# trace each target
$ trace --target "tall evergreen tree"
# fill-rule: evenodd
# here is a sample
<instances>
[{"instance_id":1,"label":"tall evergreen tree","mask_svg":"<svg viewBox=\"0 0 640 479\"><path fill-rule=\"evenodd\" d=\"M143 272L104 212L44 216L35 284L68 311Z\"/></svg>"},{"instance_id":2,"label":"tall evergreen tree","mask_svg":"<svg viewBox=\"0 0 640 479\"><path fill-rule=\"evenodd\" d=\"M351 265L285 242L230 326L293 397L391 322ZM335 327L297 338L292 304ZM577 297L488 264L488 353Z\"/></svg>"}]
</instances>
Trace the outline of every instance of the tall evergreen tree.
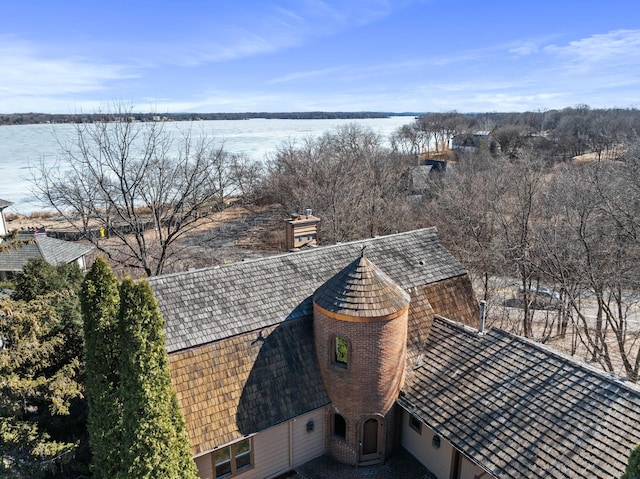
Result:
<instances>
[{"instance_id":1,"label":"tall evergreen tree","mask_svg":"<svg viewBox=\"0 0 640 479\"><path fill-rule=\"evenodd\" d=\"M119 393L120 381L120 347L118 319L119 307L119 285L108 264L104 259L98 258L85 278L81 291L81 302L84 324L86 377L85 381L86 393L89 403L88 427L93 458L93 476L98 479L111 479L118 474L121 464L120 456L122 403Z\"/></svg>"},{"instance_id":2,"label":"tall evergreen tree","mask_svg":"<svg viewBox=\"0 0 640 479\"><path fill-rule=\"evenodd\" d=\"M120 317L122 353L121 360L121 394L123 402L123 424L122 455L123 463L119 478L124 479L194 479L198 476L195 464L192 460L184 419L179 409L177 400L170 379L163 327L163 320L156 300L147 281L136 283L128 277L122 284L120 293L121 301Z\"/></svg>"},{"instance_id":3,"label":"tall evergreen tree","mask_svg":"<svg viewBox=\"0 0 640 479\"><path fill-rule=\"evenodd\" d=\"M3 342L0 352L0 477L11 479L55 477L77 477L86 473L82 459L77 456L81 451L84 434L81 409L82 386L78 380L81 369L81 357L69 357L66 347L70 337L77 337L79 332L73 331L74 323L65 321L57 312L59 303L68 300L64 291L39 297L29 302L8 300L0 301L0 336Z\"/></svg>"},{"instance_id":4,"label":"tall evergreen tree","mask_svg":"<svg viewBox=\"0 0 640 479\"><path fill-rule=\"evenodd\" d=\"M19 300L30 301L51 292L69 290L77 292L83 279L83 272L76 263L66 264L65 263L55 266L40 258L35 258L30 260L24 265L22 270L17 276L15 283L15 292L12 299Z\"/></svg>"},{"instance_id":5,"label":"tall evergreen tree","mask_svg":"<svg viewBox=\"0 0 640 479\"><path fill-rule=\"evenodd\" d=\"M640 445L637 445L632 451L629 457L628 464L624 473L621 479L640 479Z\"/></svg>"}]
</instances>

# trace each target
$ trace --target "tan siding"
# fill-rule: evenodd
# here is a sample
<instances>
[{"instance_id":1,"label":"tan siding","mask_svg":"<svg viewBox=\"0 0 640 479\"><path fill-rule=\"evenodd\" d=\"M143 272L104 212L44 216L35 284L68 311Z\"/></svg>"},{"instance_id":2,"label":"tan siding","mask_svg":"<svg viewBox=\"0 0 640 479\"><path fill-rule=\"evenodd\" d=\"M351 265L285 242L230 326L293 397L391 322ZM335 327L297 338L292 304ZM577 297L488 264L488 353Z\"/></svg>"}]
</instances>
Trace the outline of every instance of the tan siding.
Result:
<instances>
[{"instance_id":1,"label":"tan siding","mask_svg":"<svg viewBox=\"0 0 640 479\"><path fill-rule=\"evenodd\" d=\"M260 479L272 476L289 470L289 430L288 423L284 423L264 431L254 436L254 468L235 477L245 479Z\"/></svg>"},{"instance_id":2,"label":"tan siding","mask_svg":"<svg viewBox=\"0 0 640 479\"><path fill-rule=\"evenodd\" d=\"M463 456L462 462L461 479L474 479L484 473L485 471L481 468L473 463ZM491 474L487 474L481 477L488 479L493 476L489 475Z\"/></svg>"},{"instance_id":3,"label":"tan siding","mask_svg":"<svg viewBox=\"0 0 640 479\"><path fill-rule=\"evenodd\" d=\"M437 449L432 446L432 440L434 435L433 431L422 424L421 435L409 426L409 414L403 410L402 419L402 446L413 455L439 479L449 479L453 447L446 441L442 438L440 448Z\"/></svg>"},{"instance_id":4,"label":"tan siding","mask_svg":"<svg viewBox=\"0 0 640 479\"><path fill-rule=\"evenodd\" d=\"M198 474L201 479L213 479L213 470L212 465L211 454L205 454L194 459L198 470Z\"/></svg>"},{"instance_id":5,"label":"tan siding","mask_svg":"<svg viewBox=\"0 0 640 479\"><path fill-rule=\"evenodd\" d=\"M293 421L293 468L325 453L325 420L326 408L321 408L299 417ZM312 420L314 424L314 430L307 433L307 423Z\"/></svg>"},{"instance_id":6,"label":"tan siding","mask_svg":"<svg viewBox=\"0 0 640 479\"><path fill-rule=\"evenodd\" d=\"M288 422L263 431L253 437L253 468L233 476L234 478L249 479L261 479L274 476L289 470L289 429ZM213 479L211 453L205 454L194 459L198 467L199 475L200 479Z\"/></svg>"}]
</instances>

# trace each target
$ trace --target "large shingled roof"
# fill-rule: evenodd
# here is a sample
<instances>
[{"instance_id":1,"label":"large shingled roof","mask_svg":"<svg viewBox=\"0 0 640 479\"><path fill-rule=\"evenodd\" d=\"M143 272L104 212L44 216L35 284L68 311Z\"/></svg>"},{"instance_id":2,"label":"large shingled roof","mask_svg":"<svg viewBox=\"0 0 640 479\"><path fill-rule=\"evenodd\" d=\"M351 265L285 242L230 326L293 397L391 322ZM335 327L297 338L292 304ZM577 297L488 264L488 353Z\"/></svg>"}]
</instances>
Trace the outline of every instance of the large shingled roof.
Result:
<instances>
[{"instance_id":1,"label":"large shingled roof","mask_svg":"<svg viewBox=\"0 0 640 479\"><path fill-rule=\"evenodd\" d=\"M424 350L423 364L415 369L398 403L492 475L499 478L543 477L587 477L607 479L622 476L630 450L640 442L640 389L536 343L493 328L483 336L461 325L436 317Z\"/></svg>"},{"instance_id":2,"label":"large shingled roof","mask_svg":"<svg viewBox=\"0 0 640 479\"><path fill-rule=\"evenodd\" d=\"M366 244L366 256L405 290L467 274L464 268L441 244L434 227L409 232L330 246L216 267L150 278L149 282L157 298L165 321L166 345L170 353L276 324L284 320L312 314L311 296L318 287L358 257Z\"/></svg>"}]
</instances>

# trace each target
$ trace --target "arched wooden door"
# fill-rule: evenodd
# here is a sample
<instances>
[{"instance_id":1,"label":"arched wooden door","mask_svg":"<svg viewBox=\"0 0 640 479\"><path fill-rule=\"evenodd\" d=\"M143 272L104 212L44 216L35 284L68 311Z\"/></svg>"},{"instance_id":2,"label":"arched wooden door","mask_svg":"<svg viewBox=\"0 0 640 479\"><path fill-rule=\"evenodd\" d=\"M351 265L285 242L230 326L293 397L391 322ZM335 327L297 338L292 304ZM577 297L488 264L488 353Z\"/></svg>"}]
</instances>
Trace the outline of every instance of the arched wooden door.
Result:
<instances>
[{"instance_id":1,"label":"arched wooden door","mask_svg":"<svg viewBox=\"0 0 640 479\"><path fill-rule=\"evenodd\" d=\"M376 418L369 418L363 423L361 432L360 463L374 463L382 460L382 448L383 438L382 423Z\"/></svg>"}]
</instances>

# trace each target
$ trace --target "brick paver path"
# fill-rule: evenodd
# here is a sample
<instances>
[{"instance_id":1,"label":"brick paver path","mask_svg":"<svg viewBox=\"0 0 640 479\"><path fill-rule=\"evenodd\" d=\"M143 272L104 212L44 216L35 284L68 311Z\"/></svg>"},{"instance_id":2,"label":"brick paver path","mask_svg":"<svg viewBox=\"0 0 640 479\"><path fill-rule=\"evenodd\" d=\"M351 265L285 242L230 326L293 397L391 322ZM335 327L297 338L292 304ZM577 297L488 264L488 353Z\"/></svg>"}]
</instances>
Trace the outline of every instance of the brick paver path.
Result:
<instances>
[{"instance_id":1,"label":"brick paver path","mask_svg":"<svg viewBox=\"0 0 640 479\"><path fill-rule=\"evenodd\" d=\"M401 450L385 463L373 466L353 467L342 464L327 456L322 456L296 468L298 477L304 479L399 479L438 479L424 467L421 463L405 450Z\"/></svg>"}]
</instances>

